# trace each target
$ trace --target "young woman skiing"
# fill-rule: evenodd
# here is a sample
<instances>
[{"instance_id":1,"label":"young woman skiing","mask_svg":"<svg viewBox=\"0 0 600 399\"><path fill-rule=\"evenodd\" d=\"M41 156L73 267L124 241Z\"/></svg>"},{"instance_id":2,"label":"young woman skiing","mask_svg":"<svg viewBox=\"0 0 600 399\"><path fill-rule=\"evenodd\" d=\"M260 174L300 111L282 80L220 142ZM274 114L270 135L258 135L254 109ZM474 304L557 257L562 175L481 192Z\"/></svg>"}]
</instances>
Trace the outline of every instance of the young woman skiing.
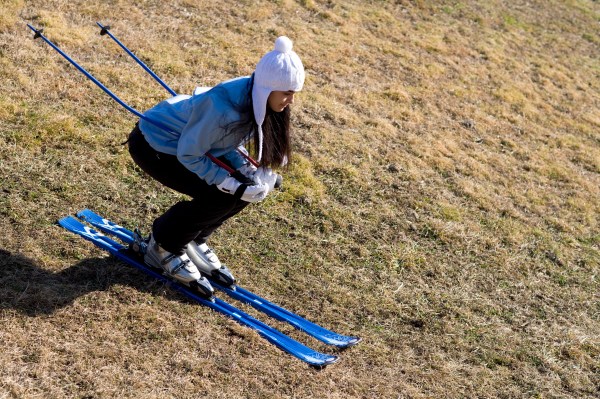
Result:
<instances>
[{"instance_id":1,"label":"young woman skiing","mask_svg":"<svg viewBox=\"0 0 600 399\"><path fill-rule=\"evenodd\" d=\"M222 83L211 89L197 89L192 96L180 95L162 102L147 111L131 133L129 139L129 150L134 162L152 177L164 185L191 198L177 203L154 221L144 261L154 267L161 268L168 274L187 285L194 286L204 295L212 296L213 288L203 275L212 276L228 286L234 283L234 278L206 243L209 236L221 225L249 204L263 200L275 187L277 176L271 168L285 165L290 158L290 106L294 101L294 94L302 89L305 76L301 60L293 50L291 40L283 36L275 40L275 49L262 57L251 76L233 79ZM242 146L251 140L261 166L257 167L247 159L248 151Z\"/></svg>"}]
</instances>

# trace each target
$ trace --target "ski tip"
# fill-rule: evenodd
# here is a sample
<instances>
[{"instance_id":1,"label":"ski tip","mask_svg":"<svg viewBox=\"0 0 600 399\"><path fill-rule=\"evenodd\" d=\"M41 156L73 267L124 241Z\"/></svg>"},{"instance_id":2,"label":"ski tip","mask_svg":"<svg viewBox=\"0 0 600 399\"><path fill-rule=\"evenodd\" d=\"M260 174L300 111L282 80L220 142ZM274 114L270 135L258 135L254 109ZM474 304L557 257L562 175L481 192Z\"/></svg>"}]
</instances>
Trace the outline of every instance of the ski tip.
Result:
<instances>
[{"instance_id":1,"label":"ski tip","mask_svg":"<svg viewBox=\"0 0 600 399\"><path fill-rule=\"evenodd\" d=\"M322 370L327 366L335 363L339 361L339 357L334 355L331 355L324 359L320 359L320 361L318 362L309 364L310 367L316 370Z\"/></svg>"},{"instance_id":2,"label":"ski tip","mask_svg":"<svg viewBox=\"0 0 600 399\"><path fill-rule=\"evenodd\" d=\"M351 337L351 340L350 338L345 346L346 348L349 347L354 346L361 342L362 340L362 338L358 337Z\"/></svg>"}]
</instances>

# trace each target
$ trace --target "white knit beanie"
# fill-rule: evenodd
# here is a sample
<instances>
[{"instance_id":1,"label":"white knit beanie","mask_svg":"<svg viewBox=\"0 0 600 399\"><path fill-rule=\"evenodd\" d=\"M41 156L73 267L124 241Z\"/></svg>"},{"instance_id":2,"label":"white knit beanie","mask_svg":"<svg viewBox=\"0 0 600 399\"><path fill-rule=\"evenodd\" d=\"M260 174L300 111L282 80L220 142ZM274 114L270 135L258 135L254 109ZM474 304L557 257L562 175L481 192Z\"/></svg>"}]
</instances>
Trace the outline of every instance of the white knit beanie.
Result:
<instances>
[{"instance_id":1,"label":"white knit beanie","mask_svg":"<svg viewBox=\"0 0 600 399\"><path fill-rule=\"evenodd\" d=\"M291 40L288 37L282 36L276 39L274 50L268 53L258 62L254 75L254 82L252 92L253 105L255 120L258 126L259 147L258 162L262 157L263 135L262 127L265 117L268 97L272 91L292 91L297 92L302 89L305 77L303 64L298 56L292 49L293 45Z\"/></svg>"}]
</instances>

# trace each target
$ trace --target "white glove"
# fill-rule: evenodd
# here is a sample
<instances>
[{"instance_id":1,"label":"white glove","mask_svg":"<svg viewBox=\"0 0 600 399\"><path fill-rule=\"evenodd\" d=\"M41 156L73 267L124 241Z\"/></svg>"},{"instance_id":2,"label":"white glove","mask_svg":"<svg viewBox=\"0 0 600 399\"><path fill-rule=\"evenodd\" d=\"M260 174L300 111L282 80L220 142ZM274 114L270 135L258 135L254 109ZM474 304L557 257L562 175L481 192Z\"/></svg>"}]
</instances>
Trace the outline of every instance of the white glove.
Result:
<instances>
[{"instance_id":1,"label":"white glove","mask_svg":"<svg viewBox=\"0 0 600 399\"><path fill-rule=\"evenodd\" d=\"M267 184L269 188L269 192L275 188L278 177L278 175L269 168L260 166L256 171L253 176L256 181L265 184Z\"/></svg>"},{"instance_id":2,"label":"white glove","mask_svg":"<svg viewBox=\"0 0 600 399\"><path fill-rule=\"evenodd\" d=\"M269 185L258 182L258 184L246 183L241 183L239 180L232 176L228 176L224 181L217 186L218 189L226 193L228 193L247 202L258 202L264 199L269 194Z\"/></svg>"},{"instance_id":3,"label":"white glove","mask_svg":"<svg viewBox=\"0 0 600 399\"><path fill-rule=\"evenodd\" d=\"M252 203L261 201L265 199L269 192L269 187L265 184L257 184L251 185L246 187L241 197L242 200Z\"/></svg>"},{"instance_id":4,"label":"white glove","mask_svg":"<svg viewBox=\"0 0 600 399\"><path fill-rule=\"evenodd\" d=\"M251 163L247 163L245 164L239 168L237 170L245 176L251 179L253 179L254 175L258 168Z\"/></svg>"}]
</instances>

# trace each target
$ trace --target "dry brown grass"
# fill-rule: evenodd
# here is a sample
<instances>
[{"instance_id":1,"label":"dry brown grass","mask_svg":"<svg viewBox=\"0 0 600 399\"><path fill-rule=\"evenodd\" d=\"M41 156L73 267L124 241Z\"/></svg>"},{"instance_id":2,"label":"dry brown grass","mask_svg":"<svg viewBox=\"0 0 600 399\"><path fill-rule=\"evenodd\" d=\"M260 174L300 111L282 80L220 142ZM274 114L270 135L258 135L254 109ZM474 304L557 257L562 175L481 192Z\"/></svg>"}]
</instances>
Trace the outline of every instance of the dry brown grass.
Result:
<instances>
[{"instance_id":1,"label":"dry brown grass","mask_svg":"<svg viewBox=\"0 0 600 399\"><path fill-rule=\"evenodd\" d=\"M599 2L588 0L540 1L333 1L211 2L199 0L108 2L7 0L0 9L0 229L0 398L191 398L205 395L216 398L592 398L600 396L600 229L600 123ZM341 363L318 372L276 349L252 332L204 308L195 305L54 225L58 218L88 206L125 225L147 227L178 196L143 177L121 145L133 124L133 119L41 41L33 41L25 23L32 23L127 101L142 111L167 95L108 39L99 36L95 21L104 22L178 92L188 93L197 85L211 85L249 72L279 34L291 36L309 74L295 110L297 163L286 175L286 189L237 217L213 238L213 246L246 286L326 326L365 338L360 346L341 353ZM323 351L337 352L278 324L293 336Z\"/></svg>"}]
</instances>

